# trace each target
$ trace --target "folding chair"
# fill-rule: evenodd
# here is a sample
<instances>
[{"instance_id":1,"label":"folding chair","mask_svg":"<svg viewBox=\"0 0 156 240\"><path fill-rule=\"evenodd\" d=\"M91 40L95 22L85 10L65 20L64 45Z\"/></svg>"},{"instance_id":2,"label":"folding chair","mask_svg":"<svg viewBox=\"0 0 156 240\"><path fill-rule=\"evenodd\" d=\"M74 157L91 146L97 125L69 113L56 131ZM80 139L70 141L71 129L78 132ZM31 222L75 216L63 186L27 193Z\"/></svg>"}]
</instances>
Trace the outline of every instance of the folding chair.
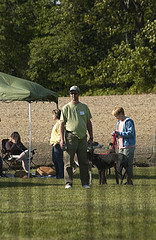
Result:
<instances>
[{"instance_id":1,"label":"folding chair","mask_svg":"<svg viewBox=\"0 0 156 240\"><path fill-rule=\"evenodd\" d=\"M7 171L19 169L22 169L22 165L20 161L18 161L18 159L20 155L13 155L9 152L7 151L5 145L6 147L6 142L10 140L8 139L3 139L2 142L2 151L1 149L2 157L2 161L5 165L7 167ZM32 160L33 158L34 153L35 155L35 150L37 149L33 149L31 152L31 162L35 165Z\"/></svg>"}]
</instances>

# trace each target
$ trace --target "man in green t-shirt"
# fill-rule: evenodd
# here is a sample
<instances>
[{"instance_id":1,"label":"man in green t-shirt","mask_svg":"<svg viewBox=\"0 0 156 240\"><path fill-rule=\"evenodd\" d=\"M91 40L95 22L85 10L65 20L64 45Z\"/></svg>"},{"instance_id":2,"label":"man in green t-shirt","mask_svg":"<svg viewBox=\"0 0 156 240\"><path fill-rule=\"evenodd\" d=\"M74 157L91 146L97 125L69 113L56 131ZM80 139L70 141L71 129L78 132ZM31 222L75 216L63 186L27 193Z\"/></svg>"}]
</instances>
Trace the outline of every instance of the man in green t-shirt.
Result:
<instances>
[{"instance_id":1,"label":"man in green t-shirt","mask_svg":"<svg viewBox=\"0 0 156 240\"><path fill-rule=\"evenodd\" d=\"M63 107L60 119L60 132L61 138L60 145L62 150L66 144L66 149L64 152L64 170L65 188L71 188L73 180L73 173L72 168L73 166L75 153L77 154L80 171L80 175L82 187L89 188L89 174L88 170L87 149L87 130L90 136L89 143L91 144L93 140L93 135L91 118L92 118L90 111L87 105L80 102L79 99L80 91L77 86L72 86L70 89L70 93L71 101Z\"/></svg>"}]
</instances>

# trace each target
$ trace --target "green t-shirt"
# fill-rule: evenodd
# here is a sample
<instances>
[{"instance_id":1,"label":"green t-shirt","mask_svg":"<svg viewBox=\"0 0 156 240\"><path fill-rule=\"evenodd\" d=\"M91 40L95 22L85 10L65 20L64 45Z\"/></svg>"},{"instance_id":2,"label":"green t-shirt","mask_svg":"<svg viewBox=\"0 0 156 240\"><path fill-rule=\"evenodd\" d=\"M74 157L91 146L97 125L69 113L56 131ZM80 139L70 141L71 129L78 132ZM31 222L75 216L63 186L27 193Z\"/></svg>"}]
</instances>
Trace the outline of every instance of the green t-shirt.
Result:
<instances>
[{"instance_id":1,"label":"green t-shirt","mask_svg":"<svg viewBox=\"0 0 156 240\"><path fill-rule=\"evenodd\" d=\"M89 109L87 105L80 102L77 104L73 104L70 102L63 107L61 114L60 120L61 120L65 123L66 127L66 130L71 132L79 138L82 139L86 135L87 131L87 123L92 117Z\"/></svg>"}]
</instances>

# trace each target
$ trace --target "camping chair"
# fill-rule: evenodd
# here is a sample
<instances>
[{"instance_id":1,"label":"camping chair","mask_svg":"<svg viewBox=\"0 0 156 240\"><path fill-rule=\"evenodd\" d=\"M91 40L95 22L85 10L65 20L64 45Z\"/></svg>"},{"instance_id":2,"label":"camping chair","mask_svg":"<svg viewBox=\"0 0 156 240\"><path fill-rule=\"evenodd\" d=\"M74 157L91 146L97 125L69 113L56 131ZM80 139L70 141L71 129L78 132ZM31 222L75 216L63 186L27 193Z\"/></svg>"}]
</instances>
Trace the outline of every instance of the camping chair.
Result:
<instances>
[{"instance_id":1,"label":"camping chair","mask_svg":"<svg viewBox=\"0 0 156 240\"><path fill-rule=\"evenodd\" d=\"M11 153L7 151L5 146L7 141L9 141L9 139L3 139L2 142L2 151L1 149L2 156L2 160L5 165L7 169L7 171L19 169L22 169L22 166L21 161L18 161L19 155L15 155L9 154ZM33 149L31 152L31 162L35 165L32 160L33 158L34 153L35 155L35 150L37 149Z\"/></svg>"}]
</instances>

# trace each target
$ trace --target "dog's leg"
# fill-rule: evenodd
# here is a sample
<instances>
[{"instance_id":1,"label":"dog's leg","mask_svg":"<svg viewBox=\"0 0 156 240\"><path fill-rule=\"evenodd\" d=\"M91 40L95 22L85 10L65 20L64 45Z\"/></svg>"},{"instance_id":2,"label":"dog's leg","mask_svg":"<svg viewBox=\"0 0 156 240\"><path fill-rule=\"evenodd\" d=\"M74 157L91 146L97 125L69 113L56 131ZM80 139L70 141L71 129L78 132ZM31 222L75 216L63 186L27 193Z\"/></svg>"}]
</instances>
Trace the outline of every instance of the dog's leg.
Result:
<instances>
[{"instance_id":1,"label":"dog's leg","mask_svg":"<svg viewBox=\"0 0 156 240\"><path fill-rule=\"evenodd\" d=\"M115 173L116 183L119 184L119 179L118 172L116 166L114 167L115 169Z\"/></svg>"},{"instance_id":2,"label":"dog's leg","mask_svg":"<svg viewBox=\"0 0 156 240\"><path fill-rule=\"evenodd\" d=\"M111 169L110 168L105 171L106 173L106 175L111 175Z\"/></svg>"},{"instance_id":3,"label":"dog's leg","mask_svg":"<svg viewBox=\"0 0 156 240\"><path fill-rule=\"evenodd\" d=\"M92 170L90 168L89 173L89 183L91 186L92 182Z\"/></svg>"},{"instance_id":4,"label":"dog's leg","mask_svg":"<svg viewBox=\"0 0 156 240\"><path fill-rule=\"evenodd\" d=\"M107 184L106 171L104 169L104 184Z\"/></svg>"},{"instance_id":5,"label":"dog's leg","mask_svg":"<svg viewBox=\"0 0 156 240\"><path fill-rule=\"evenodd\" d=\"M101 173L102 177L101 175L102 179L100 180L102 180L102 184L104 184L104 170L102 170Z\"/></svg>"},{"instance_id":6,"label":"dog's leg","mask_svg":"<svg viewBox=\"0 0 156 240\"><path fill-rule=\"evenodd\" d=\"M92 182L92 172L93 171L89 170L89 183L91 186Z\"/></svg>"},{"instance_id":7,"label":"dog's leg","mask_svg":"<svg viewBox=\"0 0 156 240\"><path fill-rule=\"evenodd\" d=\"M89 161L89 183L91 186L92 182L92 163L93 162Z\"/></svg>"},{"instance_id":8,"label":"dog's leg","mask_svg":"<svg viewBox=\"0 0 156 240\"><path fill-rule=\"evenodd\" d=\"M121 177L121 186L123 183L124 175L122 176Z\"/></svg>"},{"instance_id":9,"label":"dog's leg","mask_svg":"<svg viewBox=\"0 0 156 240\"><path fill-rule=\"evenodd\" d=\"M123 183L123 181L126 175L126 178L128 183L127 173L127 169L125 169L125 171L123 175L122 174L122 169L121 172L121 186Z\"/></svg>"},{"instance_id":10,"label":"dog's leg","mask_svg":"<svg viewBox=\"0 0 156 240\"><path fill-rule=\"evenodd\" d=\"M106 174L106 170L104 170L106 169L102 170L102 184L107 184Z\"/></svg>"},{"instance_id":11,"label":"dog's leg","mask_svg":"<svg viewBox=\"0 0 156 240\"><path fill-rule=\"evenodd\" d=\"M102 182L102 172L103 171L99 170L99 184L103 183Z\"/></svg>"}]
</instances>

